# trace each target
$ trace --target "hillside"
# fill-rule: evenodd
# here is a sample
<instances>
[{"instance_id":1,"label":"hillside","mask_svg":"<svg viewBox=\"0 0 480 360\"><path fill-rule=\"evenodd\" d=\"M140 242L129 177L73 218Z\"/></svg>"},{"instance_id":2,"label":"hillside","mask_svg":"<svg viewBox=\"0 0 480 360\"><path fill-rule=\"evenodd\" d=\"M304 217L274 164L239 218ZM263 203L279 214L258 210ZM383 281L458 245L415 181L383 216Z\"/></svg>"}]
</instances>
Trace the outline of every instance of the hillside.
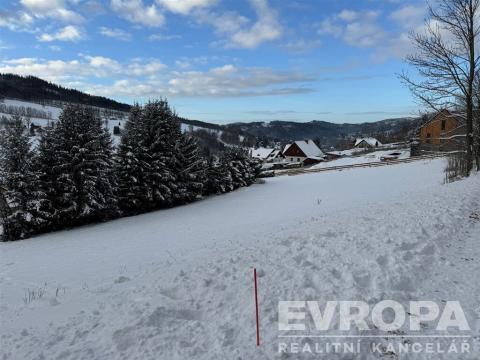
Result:
<instances>
[{"instance_id":1,"label":"hillside","mask_svg":"<svg viewBox=\"0 0 480 360\"><path fill-rule=\"evenodd\" d=\"M12 74L0 74L0 97L10 98L27 101L42 102L66 102L75 103L110 109L120 111L129 111L130 105L122 103L103 97L90 95L77 90L63 87L33 76L28 76L24 77Z\"/></svg>"},{"instance_id":2,"label":"hillside","mask_svg":"<svg viewBox=\"0 0 480 360\"><path fill-rule=\"evenodd\" d=\"M1 301L0 352L4 359L209 359L299 359L326 358L304 354L282 355L277 353L279 343L291 340L279 337L278 314L279 301L318 300L322 310L328 300L368 300L371 307L379 299L394 299L406 306L411 299L430 299L443 308L445 300L459 299L472 328L476 325L480 284L471 274L480 273L479 222L472 217L478 206L480 177L476 176L443 186L444 159L393 166L268 179L266 183L184 206L72 230L48 234L19 242L0 244L0 267ZM255 347L255 314L253 300L252 267L258 270L261 331L261 347ZM398 332L398 339L374 329L366 333L405 343L419 333L408 330L408 320ZM415 354L418 359L452 359L449 353ZM393 359L389 356L374 357L349 354L328 359ZM478 344L477 332L460 332L451 326L448 335L475 335L466 341ZM433 322L425 322L425 334L436 334ZM357 335L359 331L354 327L349 331L326 334ZM443 348L450 344L451 339L438 339ZM370 342L383 339L362 339L366 347ZM473 353L461 359L478 359ZM28 299L28 292L42 295ZM411 359L408 354L397 359Z\"/></svg>"}]
</instances>

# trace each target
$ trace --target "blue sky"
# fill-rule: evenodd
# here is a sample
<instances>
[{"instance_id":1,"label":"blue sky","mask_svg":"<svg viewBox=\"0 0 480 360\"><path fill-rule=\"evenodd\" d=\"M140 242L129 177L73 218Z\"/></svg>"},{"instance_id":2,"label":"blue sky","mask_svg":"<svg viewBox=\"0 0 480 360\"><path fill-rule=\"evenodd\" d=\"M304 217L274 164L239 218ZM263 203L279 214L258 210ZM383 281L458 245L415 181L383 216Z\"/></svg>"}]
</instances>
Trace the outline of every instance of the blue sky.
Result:
<instances>
[{"instance_id":1,"label":"blue sky","mask_svg":"<svg viewBox=\"0 0 480 360\"><path fill-rule=\"evenodd\" d=\"M425 2L421 0L300 0L294 1L266 0L1 0L0 5L0 71L37 76L69 87L131 103L166 96L180 115L189 118L215 122L288 120L297 121L322 120L336 122L363 122L415 114L420 110L406 88L400 82L396 74L408 69L402 58L412 50L408 31L421 29L426 13Z\"/></svg>"}]
</instances>

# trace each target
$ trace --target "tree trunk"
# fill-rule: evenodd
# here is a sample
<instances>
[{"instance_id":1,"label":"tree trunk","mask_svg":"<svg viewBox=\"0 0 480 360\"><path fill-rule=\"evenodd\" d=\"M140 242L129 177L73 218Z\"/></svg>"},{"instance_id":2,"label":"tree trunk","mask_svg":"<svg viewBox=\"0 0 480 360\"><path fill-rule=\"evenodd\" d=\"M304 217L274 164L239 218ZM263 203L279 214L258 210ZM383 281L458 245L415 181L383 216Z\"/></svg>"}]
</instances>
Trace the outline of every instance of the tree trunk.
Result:
<instances>
[{"instance_id":1,"label":"tree trunk","mask_svg":"<svg viewBox=\"0 0 480 360\"><path fill-rule=\"evenodd\" d=\"M473 92L475 76L475 68L476 64L475 57L475 11L473 5L473 0L469 0L469 26L468 35L469 57L469 69L468 84L466 100L467 109L466 130L466 147L467 175L468 176L473 166L473 105Z\"/></svg>"}]
</instances>

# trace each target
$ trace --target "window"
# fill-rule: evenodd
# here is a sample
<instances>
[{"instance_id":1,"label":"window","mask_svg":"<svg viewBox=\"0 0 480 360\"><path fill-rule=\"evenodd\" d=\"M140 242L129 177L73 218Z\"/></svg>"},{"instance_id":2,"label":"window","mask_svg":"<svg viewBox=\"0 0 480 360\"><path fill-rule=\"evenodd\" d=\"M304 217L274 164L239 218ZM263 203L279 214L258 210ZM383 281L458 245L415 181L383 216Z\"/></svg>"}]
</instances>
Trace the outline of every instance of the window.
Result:
<instances>
[{"instance_id":1,"label":"window","mask_svg":"<svg viewBox=\"0 0 480 360\"><path fill-rule=\"evenodd\" d=\"M290 157L290 161L293 162L294 160L293 156L291 159Z\"/></svg>"},{"instance_id":2,"label":"window","mask_svg":"<svg viewBox=\"0 0 480 360\"><path fill-rule=\"evenodd\" d=\"M441 123L441 130L445 130L446 126L446 120L442 120Z\"/></svg>"},{"instance_id":3,"label":"window","mask_svg":"<svg viewBox=\"0 0 480 360\"><path fill-rule=\"evenodd\" d=\"M300 158L297 158L297 162L300 162Z\"/></svg>"},{"instance_id":4,"label":"window","mask_svg":"<svg viewBox=\"0 0 480 360\"><path fill-rule=\"evenodd\" d=\"M430 143L431 134L429 133L428 132L426 136L427 140L426 138L426 143Z\"/></svg>"}]
</instances>

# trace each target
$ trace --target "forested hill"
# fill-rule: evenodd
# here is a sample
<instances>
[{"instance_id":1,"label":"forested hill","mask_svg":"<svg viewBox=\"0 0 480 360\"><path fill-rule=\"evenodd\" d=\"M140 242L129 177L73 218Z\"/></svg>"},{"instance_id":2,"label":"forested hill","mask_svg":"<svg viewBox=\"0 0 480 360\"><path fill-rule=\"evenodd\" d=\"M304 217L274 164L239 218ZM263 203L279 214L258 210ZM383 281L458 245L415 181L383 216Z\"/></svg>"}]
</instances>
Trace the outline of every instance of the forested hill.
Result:
<instances>
[{"instance_id":1,"label":"forested hill","mask_svg":"<svg viewBox=\"0 0 480 360\"><path fill-rule=\"evenodd\" d=\"M129 111L130 105L118 102L105 97L90 95L77 90L63 87L33 76L22 76L11 74L0 74L0 97L12 98L27 101L37 102L48 101L57 101L75 103L121 111Z\"/></svg>"}]
</instances>

